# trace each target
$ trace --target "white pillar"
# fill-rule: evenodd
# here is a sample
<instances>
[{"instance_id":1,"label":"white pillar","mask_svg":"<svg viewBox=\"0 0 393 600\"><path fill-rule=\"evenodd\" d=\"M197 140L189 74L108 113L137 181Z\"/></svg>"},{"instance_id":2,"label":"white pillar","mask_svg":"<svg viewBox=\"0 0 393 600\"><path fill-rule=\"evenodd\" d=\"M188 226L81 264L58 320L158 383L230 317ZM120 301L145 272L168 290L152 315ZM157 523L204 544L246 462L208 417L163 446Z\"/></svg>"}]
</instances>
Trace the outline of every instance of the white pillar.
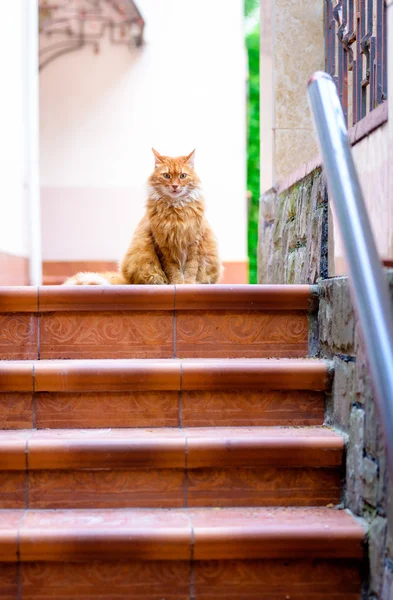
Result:
<instances>
[{"instance_id":1,"label":"white pillar","mask_svg":"<svg viewBox=\"0 0 393 600\"><path fill-rule=\"evenodd\" d=\"M30 252L29 272L31 285L42 285L42 254L41 231L40 188L39 145L39 83L38 50L39 31L38 26L38 0L24 0L26 33L25 56L26 98L26 167L25 182L28 199L28 221Z\"/></svg>"}]
</instances>

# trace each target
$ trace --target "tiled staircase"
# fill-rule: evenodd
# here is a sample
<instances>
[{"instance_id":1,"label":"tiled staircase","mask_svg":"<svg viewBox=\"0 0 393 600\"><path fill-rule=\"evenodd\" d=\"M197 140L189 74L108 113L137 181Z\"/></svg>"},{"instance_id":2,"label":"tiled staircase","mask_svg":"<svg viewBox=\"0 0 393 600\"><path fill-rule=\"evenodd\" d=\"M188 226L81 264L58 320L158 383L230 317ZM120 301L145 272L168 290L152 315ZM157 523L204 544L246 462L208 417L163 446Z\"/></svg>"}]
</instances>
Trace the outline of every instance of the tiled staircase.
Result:
<instances>
[{"instance_id":1,"label":"tiled staircase","mask_svg":"<svg viewBox=\"0 0 393 600\"><path fill-rule=\"evenodd\" d=\"M324 427L324 394L332 376L325 362L307 358L309 313L316 310L316 300L309 286L225 286L137 287L125 286L117 288L0 288L0 599L5 600L281 600L359 600L364 529L351 515L335 507L340 503L344 442L340 435Z\"/></svg>"}]
</instances>

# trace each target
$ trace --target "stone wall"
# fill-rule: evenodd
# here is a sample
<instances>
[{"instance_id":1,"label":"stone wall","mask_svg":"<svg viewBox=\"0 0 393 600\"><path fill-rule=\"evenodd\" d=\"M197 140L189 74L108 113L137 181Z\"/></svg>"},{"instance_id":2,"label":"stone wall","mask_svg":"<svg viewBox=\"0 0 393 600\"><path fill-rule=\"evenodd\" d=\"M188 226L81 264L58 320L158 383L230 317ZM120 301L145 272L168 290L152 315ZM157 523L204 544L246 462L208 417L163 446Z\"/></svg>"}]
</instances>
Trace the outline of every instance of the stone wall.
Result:
<instances>
[{"instance_id":1,"label":"stone wall","mask_svg":"<svg viewBox=\"0 0 393 600\"><path fill-rule=\"evenodd\" d=\"M330 361L334 375L331 393L327 395L326 410L326 423L343 432L347 440L346 467L346 480L343 492L343 504L369 524L367 564L362 595L363 600L393 600L393 483L389 483L382 432L378 418L367 366L364 347L356 315L352 306L347 277L328 278L328 260L334 260L333 246L328 238L328 197L326 184L320 168L313 168L288 180L276 193L273 189L261 198L258 267L259 283L301 283L318 284L319 298L318 318L311 319L309 354ZM393 301L393 270L387 273Z\"/></svg>"},{"instance_id":2,"label":"stone wall","mask_svg":"<svg viewBox=\"0 0 393 600\"><path fill-rule=\"evenodd\" d=\"M327 277L328 269L327 261L328 239L328 214L327 191L323 173L317 168L303 179L281 192L272 190L262 196L260 202L260 219L258 253L258 279L260 283L316 283L319 279Z\"/></svg>"},{"instance_id":3,"label":"stone wall","mask_svg":"<svg viewBox=\"0 0 393 600\"><path fill-rule=\"evenodd\" d=\"M334 375L332 391L327 400L326 422L347 434L348 440L346 463L346 483L343 497L346 506L356 515L366 520L369 525L368 546L368 564L369 576L364 585L363 598L369 600L393 600L393 486L389 484L382 430L378 418L366 362L364 347L356 316L352 306L347 277L330 279L320 282L320 299L318 319L319 325L319 356L332 360L334 365ZM393 301L393 270L387 273Z\"/></svg>"}]
</instances>

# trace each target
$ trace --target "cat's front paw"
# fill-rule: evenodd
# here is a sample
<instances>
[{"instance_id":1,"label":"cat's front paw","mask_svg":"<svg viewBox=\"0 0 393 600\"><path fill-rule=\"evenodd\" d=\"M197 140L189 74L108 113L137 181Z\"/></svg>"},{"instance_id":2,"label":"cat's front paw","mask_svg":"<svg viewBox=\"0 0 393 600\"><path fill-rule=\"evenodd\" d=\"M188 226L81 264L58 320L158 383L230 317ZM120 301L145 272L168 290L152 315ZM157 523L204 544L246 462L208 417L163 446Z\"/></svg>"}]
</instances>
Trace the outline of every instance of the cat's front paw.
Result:
<instances>
[{"instance_id":1,"label":"cat's front paw","mask_svg":"<svg viewBox=\"0 0 393 600\"><path fill-rule=\"evenodd\" d=\"M196 284L196 279L194 278L187 278L184 280L184 284Z\"/></svg>"},{"instance_id":2,"label":"cat's front paw","mask_svg":"<svg viewBox=\"0 0 393 600\"><path fill-rule=\"evenodd\" d=\"M185 282L184 277L181 275L177 275L179 276L174 276L170 278L170 284L173 285L177 285L184 284Z\"/></svg>"},{"instance_id":3,"label":"cat's front paw","mask_svg":"<svg viewBox=\"0 0 393 600\"><path fill-rule=\"evenodd\" d=\"M153 275L155 276L151 276L148 283L152 285L166 285L168 284L168 280L165 278L159 275Z\"/></svg>"}]
</instances>

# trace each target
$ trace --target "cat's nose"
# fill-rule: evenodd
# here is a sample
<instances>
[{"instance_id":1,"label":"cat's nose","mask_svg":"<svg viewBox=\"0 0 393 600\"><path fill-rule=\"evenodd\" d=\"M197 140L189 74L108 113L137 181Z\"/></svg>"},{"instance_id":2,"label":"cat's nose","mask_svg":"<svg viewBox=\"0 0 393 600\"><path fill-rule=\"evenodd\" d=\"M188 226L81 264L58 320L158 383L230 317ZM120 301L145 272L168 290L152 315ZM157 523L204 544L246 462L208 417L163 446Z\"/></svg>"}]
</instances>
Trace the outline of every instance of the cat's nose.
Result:
<instances>
[{"instance_id":1,"label":"cat's nose","mask_svg":"<svg viewBox=\"0 0 393 600\"><path fill-rule=\"evenodd\" d=\"M176 191L179 186L177 185L172 185L173 190Z\"/></svg>"}]
</instances>

